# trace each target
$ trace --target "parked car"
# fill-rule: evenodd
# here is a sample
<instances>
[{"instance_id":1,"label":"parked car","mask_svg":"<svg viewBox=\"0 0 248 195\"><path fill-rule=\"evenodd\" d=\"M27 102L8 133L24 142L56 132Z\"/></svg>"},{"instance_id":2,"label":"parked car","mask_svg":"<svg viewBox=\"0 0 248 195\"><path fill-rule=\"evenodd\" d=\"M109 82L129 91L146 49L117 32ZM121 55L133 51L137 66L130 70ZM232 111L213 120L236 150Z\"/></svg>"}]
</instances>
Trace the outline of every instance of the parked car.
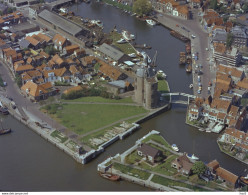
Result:
<instances>
[{"instance_id":1,"label":"parked car","mask_svg":"<svg viewBox=\"0 0 248 195\"><path fill-rule=\"evenodd\" d=\"M200 94L201 94L201 90L198 90L197 93Z\"/></svg>"},{"instance_id":2,"label":"parked car","mask_svg":"<svg viewBox=\"0 0 248 195\"><path fill-rule=\"evenodd\" d=\"M198 76L198 82L201 82L201 78L202 77Z\"/></svg>"},{"instance_id":3,"label":"parked car","mask_svg":"<svg viewBox=\"0 0 248 195\"><path fill-rule=\"evenodd\" d=\"M191 36L193 39L197 37L196 36L192 34Z\"/></svg>"}]
</instances>

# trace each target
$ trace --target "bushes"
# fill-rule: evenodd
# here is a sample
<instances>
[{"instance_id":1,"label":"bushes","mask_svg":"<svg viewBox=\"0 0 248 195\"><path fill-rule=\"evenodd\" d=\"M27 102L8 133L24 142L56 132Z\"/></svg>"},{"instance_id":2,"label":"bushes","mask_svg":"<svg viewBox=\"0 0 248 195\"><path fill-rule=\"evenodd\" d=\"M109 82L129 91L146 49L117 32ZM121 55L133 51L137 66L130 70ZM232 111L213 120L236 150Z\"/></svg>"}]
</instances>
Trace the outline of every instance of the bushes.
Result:
<instances>
[{"instance_id":1,"label":"bushes","mask_svg":"<svg viewBox=\"0 0 248 195\"><path fill-rule=\"evenodd\" d=\"M72 91L67 94L62 94L61 98L67 100L71 100L76 99L81 97L94 96L99 96L104 98L113 99L120 99L120 97L119 96L115 96L111 93L107 92L105 88L100 88L92 87L88 89L84 89L77 91Z\"/></svg>"}]
</instances>

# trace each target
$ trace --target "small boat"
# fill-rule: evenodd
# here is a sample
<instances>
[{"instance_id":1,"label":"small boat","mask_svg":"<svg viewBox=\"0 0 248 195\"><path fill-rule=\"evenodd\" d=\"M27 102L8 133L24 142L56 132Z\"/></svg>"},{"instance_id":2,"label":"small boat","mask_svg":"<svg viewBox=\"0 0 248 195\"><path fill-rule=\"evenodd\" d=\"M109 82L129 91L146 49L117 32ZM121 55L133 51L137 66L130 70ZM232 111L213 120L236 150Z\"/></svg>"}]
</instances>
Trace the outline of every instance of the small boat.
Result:
<instances>
[{"instance_id":1,"label":"small boat","mask_svg":"<svg viewBox=\"0 0 248 195\"><path fill-rule=\"evenodd\" d=\"M206 130L202 128L199 128L198 130L203 132L204 131Z\"/></svg>"},{"instance_id":2,"label":"small boat","mask_svg":"<svg viewBox=\"0 0 248 195\"><path fill-rule=\"evenodd\" d=\"M7 109L2 107L0 107L0 113L5 114L3 115L8 115L9 113Z\"/></svg>"},{"instance_id":3,"label":"small boat","mask_svg":"<svg viewBox=\"0 0 248 195\"><path fill-rule=\"evenodd\" d=\"M174 151L178 152L179 150L179 149L176 144L172 144L172 146L171 146Z\"/></svg>"},{"instance_id":4,"label":"small boat","mask_svg":"<svg viewBox=\"0 0 248 195\"><path fill-rule=\"evenodd\" d=\"M193 84L190 84L189 87L191 90L193 88Z\"/></svg>"},{"instance_id":5,"label":"small boat","mask_svg":"<svg viewBox=\"0 0 248 195\"><path fill-rule=\"evenodd\" d=\"M141 60L139 58L135 58L130 61L136 62L139 62Z\"/></svg>"},{"instance_id":6,"label":"small boat","mask_svg":"<svg viewBox=\"0 0 248 195\"><path fill-rule=\"evenodd\" d=\"M11 129L10 128L8 129L1 129L0 131L0 135L2 135L6 134L11 133Z\"/></svg>"},{"instance_id":7,"label":"small boat","mask_svg":"<svg viewBox=\"0 0 248 195\"><path fill-rule=\"evenodd\" d=\"M162 70L160 70L156 73L159 75L161 75L165 80L167 76Z\"/></svg>"},{"instance_id":8,"label":"small boat","mask_svg":"<svg viewBox=\"0 0 248 195\"><path fill-rule=\"evenodd\" d=\"M187 156L190 160L194 161L198 161L200 159L193 154L187 154Z\"/></svg>"},{"instance_id":9,"label":"small boat","mask_svg":"<svg viewBox=\"0 0 248 195\"><path fill-rule=\"evenodd\" d=\"M95 24L101 28L103 28L103 23L99 20L91 20L91 23L94 24Z\"/></svg>"},{"instance_id":10,"label":"small boat","mask_svg":"<svg viewBox=\"0 0 248 195\"><path fill-rule=\"evenodd\" d=\"M156 22L154 20L148 19L146 20L147 24L148 24L152 26L156 25Z\"/></svg>"},{"instance_id":11,"label":"small boat","mask_svg":"<svg viewBox=\"0 0 248 195\"><path fill-rule=\"evenodd\" d=\"M135 53L130 53L132 54L128 54L128 56L133 58L137 57Z\"/></svg>"},{"instance_id":12,"label":"small boat","mask_svg":"<svg viewBox=\"0 0 248 195\"><path fill-rule=\"evenodd\" d=\"M135 35L132 34L125 30L123 30L122 33L123 38L127 41L130 41L135 39Z\"/></svg>"},{"instance_id":13,"label":"small boat","mask_svg":"<svg viewBox=\"0 0 248 195\"><path fill-rule=\"evenodd\" d=\"M120 176L107 173L100 173L101 176L112 181L116 181L120 180Z\"/></svg>"},{"instance_id":14,"label":"small boat","mask_svg":"<svg viewBox=\"0 0 248 195\"><path fill-rule=\"evenodd\" d=\"M127 43L128 42L124 39L122 38L116 42L119 44Z\"/></svg>"},{"instance_id":15,"label":"small boat","mask_svg":"<svg viewBox=\"0 0 248 195\"><path fill-rule=\"evenodd\" d=\"M146 59L148 64L150 64L152 61L150 57L143 51L141 52L140 53L145 61Z\"/></svg>"},{"instance_id":16,"label":"small boat","mask_svg":"<svg viewBox=\"0 0 248 195\"><path fill-rule=\"evenodd\" d=\"M188 64L186 68L186 72L189 73L193 72L192 71L192 67L191 64Z\"/></svg>"},{"instance_id":17,"label":"small boat","mask_svg":"<svg viewBox=\"0 0 248 195\"><path fill-rule=\"evenodd\" d=\"M248 185L248 175L246 176L242 176L241 175L240 180L243 184Z\"/></svg>"}]
</instances>

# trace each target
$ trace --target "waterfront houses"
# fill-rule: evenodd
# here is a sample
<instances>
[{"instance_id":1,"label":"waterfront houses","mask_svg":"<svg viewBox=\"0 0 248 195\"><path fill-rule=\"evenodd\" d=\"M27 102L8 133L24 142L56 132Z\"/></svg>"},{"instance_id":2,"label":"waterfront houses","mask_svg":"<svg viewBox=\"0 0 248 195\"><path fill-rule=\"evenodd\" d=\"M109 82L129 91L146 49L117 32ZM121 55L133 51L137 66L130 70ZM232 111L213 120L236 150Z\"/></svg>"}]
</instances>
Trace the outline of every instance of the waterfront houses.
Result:
<instances>
[{"instance_id":1,"label":"waterfront houses","mask_svg":"<svg viewBox=\"0 0 248 195\"><path fill-rule=\"evenodd\" d=\"M158 1L154 1L153 4L154 9L160 12L184 19L186 19L186 20L190 18L190 13L189 8L185 1L181 1L167 0L156 0Z\"/></svg>"},{"instance_id":2,"label":"waterfront houses","mask_svg":"<svg viewBox=\"0 0 248 195\"><path fill-rule=\"evenodd\" d=\"M215 178L216 179L217 179L224 182L226 185L232 188L236 188L238 185L238 176L221 167L220 166L218 161L217 160L213 160L207 164L207 167L208 169Z\"/></svg>"}]
</instances>

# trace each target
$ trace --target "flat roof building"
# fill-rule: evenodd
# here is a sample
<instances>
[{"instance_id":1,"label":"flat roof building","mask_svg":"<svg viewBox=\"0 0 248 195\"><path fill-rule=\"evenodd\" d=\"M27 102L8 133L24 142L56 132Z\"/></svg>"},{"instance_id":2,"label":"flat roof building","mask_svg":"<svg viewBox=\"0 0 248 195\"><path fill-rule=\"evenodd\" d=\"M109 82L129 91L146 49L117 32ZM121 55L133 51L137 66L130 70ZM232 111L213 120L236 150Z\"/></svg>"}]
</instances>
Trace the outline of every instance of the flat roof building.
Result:
<instances>
[{"instance_id":1,"label":"flat roof building","mask_svg":"<svg viewBox=\"0 0 248 195\"><path fill-rule=\"evenodd\" d=\"M44 10L38 14L38 17L49 23L49 24L54 26L55 30L56 29L58 28L72 36L74 36L74 37L78 35L83 34L83 31L87 30L85 29L84 29L78 25L63 17L59 15L45 9L46 10Z\"/></svg>"}]
</instances>

